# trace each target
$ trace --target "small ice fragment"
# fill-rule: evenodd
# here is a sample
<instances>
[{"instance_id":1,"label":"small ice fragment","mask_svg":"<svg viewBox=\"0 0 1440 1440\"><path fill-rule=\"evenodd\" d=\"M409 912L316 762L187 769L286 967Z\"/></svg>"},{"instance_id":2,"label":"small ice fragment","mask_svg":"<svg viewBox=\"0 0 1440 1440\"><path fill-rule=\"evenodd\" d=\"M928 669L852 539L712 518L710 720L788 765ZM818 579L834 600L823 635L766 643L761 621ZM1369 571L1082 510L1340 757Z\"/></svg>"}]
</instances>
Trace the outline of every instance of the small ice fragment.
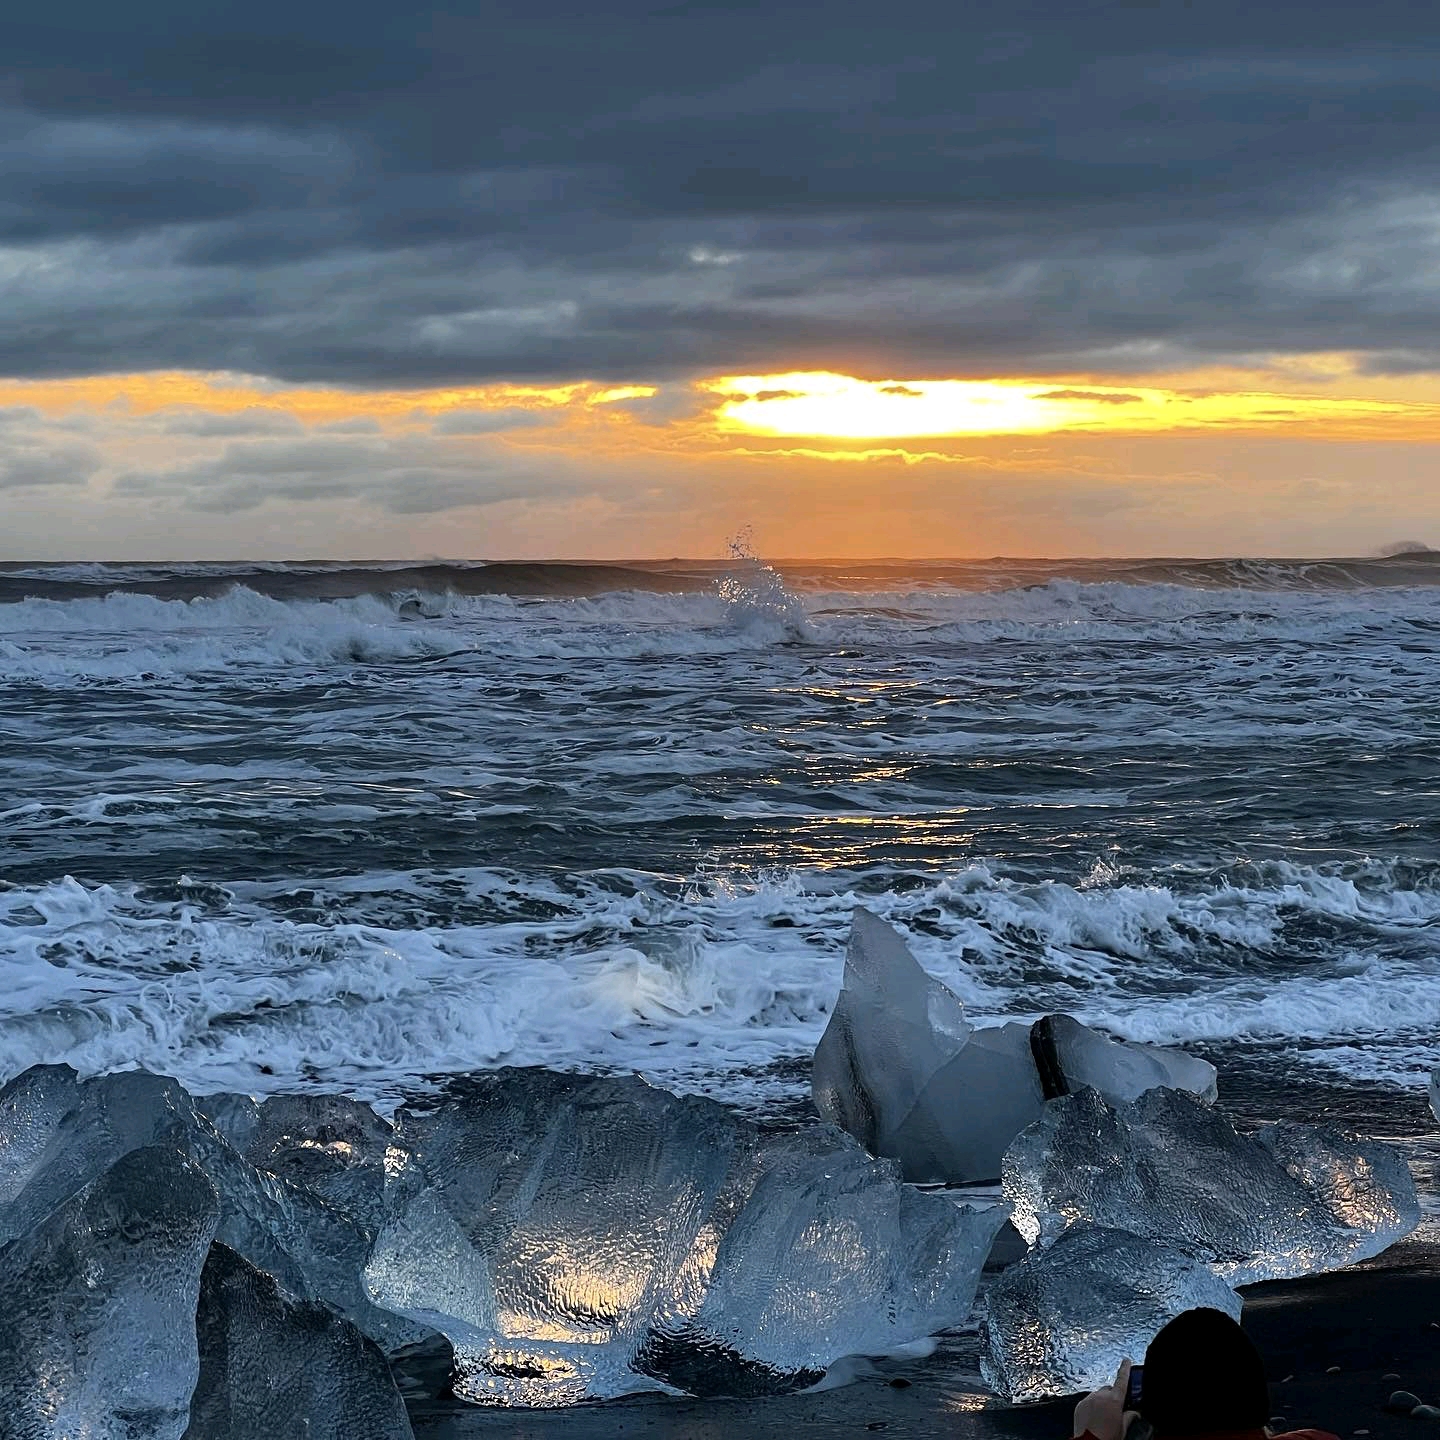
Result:
<instances>
[{"instance_id":1,"label":"small ice fragment","mask_svg":"<svg viewBox=\"0 0 1440 1440\"><path fill-rule=\"evenodd\" d=\"M185 1430L198 1369L195 1310L201 1274L220 1214L215 1189L192 1162L169 1147L133 1149L0 1251L0 1433L29 1440L178 1440Z\"/></svg>"},{"instance_id":2,"label":"small ice fragment","mask_svg":"<svg viewBox=\"0 0 1440 1440\"><path fill-rule=\"evenodd\" d=\"M322 1305L290 1300L273 1281L223 1244L213 1245L200 1282L198 1313L199 1374L184 1440L276 1440L291 1436L314 1440L413 1440L407 1414L382 1351L344 1318Z\"/></svg>"},{"instance_id":3,"label":"small ice fragment","mask_svg":"<svg viewBox=\"0 0 1440 1440\"><path fill-rule=\"evenodd\" d=\"M1095 1031L1066 1014L1044 1016L1031 1030L1037 1058L1053 1056L1054 1071L1046 1088L1047 1095L1069 1094L1086 1087L1097 1089L1111 1104L1133 1101L1148 1089L1163 1087L1190 1091L1209 1104L1217 1099L1217 1073L1213 1064L1183 1051L1116 1040Z\"/></svg>"},{"instance_id":4,"label":"small ice fragment","mask_svg":"<svg viewBox=\"0 0 1440 1440\"><path fill-rule=\"evenodd\" d=\"M378 1225L383 1211L384 1159L392 1127L365 1103L337 1095L300 1096L280 1095L270 1097L259 1107L256 1126L242 1151L253 1164L325 1199L328 1203L367 1226Z\"/></svg>"},{"instance_id":5,"label":"small ice fragment","mask_svg":"<svg viewBox=\"0 0 1440 1440\"><path fill-rule=\"evenodd\" d=\"M986 1384L1010 1401L1025 1402L1088 1391L1111 1382L1123 1358L1140 1359L1158 1330L1185 1310L1201 1307L1219 1309L1239 1320L1242 1299L1200 1259L1160 1242L1120 1231L1082 1225L1068 1231L1049 1248L1033 1251L998 1277L983 1303L980 1368Z\"/></svg>"},{"instance_id":6,"label":"small ice fragment","mask_svg":"<svg viewBox=\"0 0 1440 1440\"><path fill-rule=\"evenodd\" d=\"M1432 1113L1439 1122L1440 1120L1440 1066L1436 1066L1431 1073L1429 1081L1429 1100Z\"/></svg>"},{"instance_id":7,"label":"small ice fragment","mask_svg":"<svg viewBox=\"0 0 1440 1440\"><path fill-rule=\"evenodd\" d=\"M1232 1285L1317 1273L1377 1254L1417 1226L1420 1212L1413 1180L1398 1152L1379 1142L1352 1140L1330 1129L1279 1125L1250 1138L1238 1135L1227 1117L1184 1091L1151 1089L1129 1104L1112 1107L1093 1089L1050 1101L1042 1118L1016 1138L1005 1158L1002 1176L1016 1226L1031 1244L1048 1245L1079 1223L1127 1231L1167 1243L1204 1259Z\"/></svg>"}]
</instances>

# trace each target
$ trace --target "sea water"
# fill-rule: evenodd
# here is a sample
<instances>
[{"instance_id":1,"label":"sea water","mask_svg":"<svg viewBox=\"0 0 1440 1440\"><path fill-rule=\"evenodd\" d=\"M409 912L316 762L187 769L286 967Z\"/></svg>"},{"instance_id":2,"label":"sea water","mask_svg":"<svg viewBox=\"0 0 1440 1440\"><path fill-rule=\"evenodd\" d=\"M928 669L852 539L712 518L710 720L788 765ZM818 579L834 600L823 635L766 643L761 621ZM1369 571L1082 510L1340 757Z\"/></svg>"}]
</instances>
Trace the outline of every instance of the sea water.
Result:
<instances>
[{"instance_id":1,"label":"sea water","mask_svg":"<svg viewBox=\"0 0 1440 1440\"><path fill-rule=\"evenodd\" d=\"M1335 1116L1382 1134L1428 1129L1422 1086L1440 1033L1440 556L1347 562L910 562L616 566L352 565L0 566L0 1079L45 1060L91 1072L142 1064L202 1091L340 1090L389 1107L450 1073L510 1064L634 1072L783 1121L806 1113L809 1060L837 991L852 906L861 901L904 930L916 954L983 1021L1065 1010L1116 1035L1192 1048L1220 1065L1222 1096L1254 1118Z\"/></svg>"}]
</instances>

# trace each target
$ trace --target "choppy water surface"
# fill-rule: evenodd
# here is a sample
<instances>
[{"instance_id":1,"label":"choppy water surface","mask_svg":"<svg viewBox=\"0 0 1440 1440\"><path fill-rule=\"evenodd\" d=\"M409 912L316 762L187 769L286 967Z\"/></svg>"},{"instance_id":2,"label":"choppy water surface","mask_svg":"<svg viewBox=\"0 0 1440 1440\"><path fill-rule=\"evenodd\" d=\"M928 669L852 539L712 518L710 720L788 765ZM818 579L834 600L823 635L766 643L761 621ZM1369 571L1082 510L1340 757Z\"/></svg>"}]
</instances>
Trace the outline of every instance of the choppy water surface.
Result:
<instances>
[{"instance_id":1,"label":"choppy water surface","mask_svg":"<svg viewBox=\"0 0 1440 1440\"><path fill-rule=\"evenodd\" d=\"M1384 562L905 565L762 567L12 567L0 570L0 1077L44 1059L95 1069L139 1061L202 1089L342 1088L385 1103L436 1073L504 1063L624 1068L750 1105L782 1108L804 1095L804 1067L837 989L850 908L860 898L908 930L918 955L983 1018L1064 1008L1126 1036L1189 1044L1217 1058L1258 1113L1268 1093L1357 1092L1370 1125L1416 1123L1419 1074L1440 1056L1440 563L1408 555Z\"/></svg>"}]
</instances>

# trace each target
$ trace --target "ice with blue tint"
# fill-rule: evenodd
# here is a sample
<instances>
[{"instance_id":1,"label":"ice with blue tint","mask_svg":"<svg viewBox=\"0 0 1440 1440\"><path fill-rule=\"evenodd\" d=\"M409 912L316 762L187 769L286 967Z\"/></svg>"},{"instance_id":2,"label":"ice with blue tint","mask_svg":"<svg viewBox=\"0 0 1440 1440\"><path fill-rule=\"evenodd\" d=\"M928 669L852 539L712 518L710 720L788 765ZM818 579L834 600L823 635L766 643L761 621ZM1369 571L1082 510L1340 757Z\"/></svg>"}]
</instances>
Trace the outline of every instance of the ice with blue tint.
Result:
<instances>
[{"instance_id":1,"label":"ice with blue tint","mask_svg":"<svg viewBox=\"0 0 1440 1440\"><path fill-rule=\"evenodd\" d=\"M1382 1142L1353 1139L1332 1128L1286 1124L1268 1126L1252 1136L1239 1135L1226 1115L1182 1091L1152 1088L1131 1103L1112 1106L1093 1089L1050 1101L1042 1118L1017 1137L1004 1158L1003 1181L1016 1226L1030 1243L1048 1246L1078 1224L1117 1229L1167 1243L1208 1262L1217 1274L1234 1285L1328 1271L1377 1254L1416 1228L1420 1213L1414 1181L1401 1154Z\"/></svg>"},{"instance_id":2,"label":"ice with blue tint","mask_svg":"<svg viewBox=\"0 0 1440 1440\"><path fill-rule=\"evenodd\" d=\"M981 1328L981 1374L990 1387L1012 1401L1023 1402L1086 1391L1111 1382L1122 1359L1140 1360L1154 1335L1181 1312L1200 1307L1219 1309L1239 1320L1242 1299L1200 1259L1163 1242L1116 1230L1080 1225L1066 1231L1052 1246L1034 1250L999 1276L985 1297Z\"/></svg>"},{"instance_id":3,"label":"ice with blue tint","mask_svg":"<svg viewBox=\"0 0 1440 1440\"><path fill-rule=\"evenodd\" d=\"M383 1352L348 1321L324 1305L293 1300L273 1280L223 1244L214 1245L200 1277L197 1318L200 1365L185 1440L275 1440L292 1436L312 1440L413 1440L409 1421Z\"/></svg>"},{"instance_id":4,"label":"ice with blue tint","mask_svg":"<svg viewBox=\"0 0 1440 1440\"><path fill-rule=\"evenodd\" d=\"M384 1122L372 1116L364 1145L335 1137L335 1115L359 1133L349 1101L284 1103L277 1116L269 1102L260 1109L251 1147L260 1146L267 1157L297 1181L304 1175L322 1185L319 1192L258 1167L236 1151L195 1107L179 1082L139 1071L82 1080L67 1066L33 1067L0 1089L0 1241L26 1230L127 1153L148 1145L169 1145L191 1157L220 1192L219 1239L274 1276L292 1295L331 1303L387 1347L421 1338L418 1327L371 1304L359 1278L372 1238L365 1223L377 1206ZM228 1124L243 1123L243 1106L223 1106ZM336 1206L346 1199L361 1211L360 1219ZM276 1123L265 1129L267 1115L276 1115Z\"/></svg>"},{"instance_id":5,"label":"ice with blue tint","mask_svg":"<svg viewBox=\"0 0 1440 1440\"><path fill-rule=\"evenodd\" d=\"M132 1149L0 1250L0 1435L27 1440L177 1440L186 1430L191 1395L199 1369L195 1320L200 1278L220 1216L216 1190L193 1163L171 1147Z\"/></svg>"},{"instance_id":6,"label":"ice with blue tint","mask_svg":"<svg viewBox=\"0 0 1440 1440\"><path fill-rule=\"evenodd\" d=\"M980 1212L906 1187L892 1164L871 1159L846 1135L829 1127L767 1137L714 1102L671 1095L634 1079L597 1079L518 1069L471 1079L434 1106L401 1109L387 1166L386 1217L366 1273L373 1298L443 1332L455 1347L458 1395L480 1403L561 1405L648 1388L706 1395L779 1393L809 1385L844 1355L885 1352L965 1321L1003 1208Z\"/></svg>"},{"instance_id":7,"label":"ice with blue tint","mask_svg":"<svg viewBox=\"0 0 1440 1440\"><path fill-rule=\"evenodd\" d=\"M970 1025L959 997L920 966L897 931L869 911L859 906L854 912L841 992L813 1058L812 1095L820 1114L855 1135L872 1153L897 1158L908 1181L964 1183L998 1178L1005 1149L1019 1132L1039 1118L1046 1098L1093 1085L1114 1100L1129 1100L1156 1084L1187 1088L1212 1101L1217 1093L1214 1066L1180 1051L1116 1041L1065 1015L1047 1016L1032 1026L1016 1023L979 1028Z\"/></svg>"}]
</instances>

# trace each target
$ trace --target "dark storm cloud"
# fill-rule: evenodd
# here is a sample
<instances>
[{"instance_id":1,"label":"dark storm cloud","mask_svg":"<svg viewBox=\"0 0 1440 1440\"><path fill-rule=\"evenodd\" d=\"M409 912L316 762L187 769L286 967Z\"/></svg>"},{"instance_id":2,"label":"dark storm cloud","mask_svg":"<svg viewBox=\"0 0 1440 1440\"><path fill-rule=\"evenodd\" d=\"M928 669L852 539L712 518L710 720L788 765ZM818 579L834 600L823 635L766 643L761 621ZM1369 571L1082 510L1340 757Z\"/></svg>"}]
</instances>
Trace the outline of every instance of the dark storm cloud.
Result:
<instances>
[{"instance_id":1,"label":"dark storm cloud","mask_svg":"<svg viewBox=\"0 0 1440 1440\"><path fill-rule=\"evenodd\" d=\"M1077 366L1129 369L1281 351L1355 349L1378 371L1440 367L1440 254L1440 40L1430 4L1040 3L783 4L462 4L441 12L371 2L199 6L156 0L121 7L61 1L0 23L0 274L6 293L0 371L56 374L178 366L370 385L533 377L653 378L706 371L841 366L908 375Z\"/></svg>"}]
</instances>

